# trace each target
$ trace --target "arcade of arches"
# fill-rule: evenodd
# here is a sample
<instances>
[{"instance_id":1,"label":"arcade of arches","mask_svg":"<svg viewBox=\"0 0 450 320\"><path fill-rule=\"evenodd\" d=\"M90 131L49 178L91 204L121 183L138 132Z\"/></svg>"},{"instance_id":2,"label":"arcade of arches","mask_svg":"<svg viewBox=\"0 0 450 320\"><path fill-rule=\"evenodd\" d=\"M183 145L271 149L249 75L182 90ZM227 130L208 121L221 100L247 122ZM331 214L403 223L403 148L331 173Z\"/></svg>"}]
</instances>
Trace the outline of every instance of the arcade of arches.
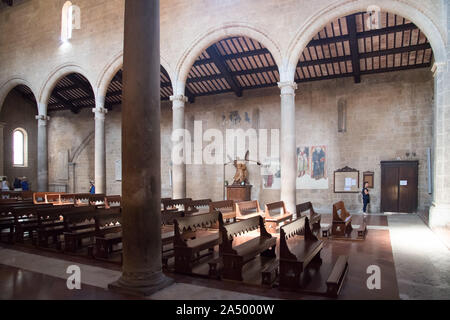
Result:
<instances>
[{"instance_id":1,"label":"arcade of arches","mask_svg":"<svg viewBox=\"0 0 450 320\"><path fill-rule=\"evenodd\" d=\"M316 241L323 241L321 275L326 279L340 254L349 258L350 273L339 296L345 299L449 298L448 273L450 238L450 74L448 70L450 7L448 1L378 1L375 11L369 13L370 1L316 1L302 7L303 0L265 1L263 6L256 0L218 2L206 0L188 4L185 0L147 1L109 0L94 1L19 0L0 3L0 176L4 177L0 207L11 205L7 188L25 193L23 180L32 192L73 195L89 193L93 183L97 195L122 196L121 228L114 254L96 259L96 240L72 251L88 274L101 267L104 276L82 281L87 286L83 298L120 298L130 294L152 295L154 299L191 298L187 292L205 287L204 298L312 298L306 294L246 288L261 281L261 271L251 262L241 287L208 276L208 260L180 277L175 260L176 250L165 251L164 235L174 227L161 221L160 199L198 199L247 201L257 200L263 212L266 204L283 201L286 210L300 220L297 204L311 202L315 211L322 216ZM17 220L11 226L1 220L0 278L9 279L19 270L30 273L30 278L43 273L55 282L55 297L75 298L65 290L64 272L57 267L65 265L69 229L57 235L36 264L30 263L32 255L41 255L41 231L17 226ZM366 239L343 241L320 230L334 234L333 205L343 201L352 218L355 230L367 224ZM235 171L233 159L244 159L246 150L251 150L247 163L248 185L233 187L251 192L242 198L229 193ZM365 289L366 268L382 258L382 289L377 292ZM80 20L61 42L61 12L79 13ZM240 151L209 148L234 133L244 143ZM365 181L369 181L370 204L365 214L361 192ZM325 282L306 284L308 291L326 291ZM2 286L1 298L25 297L21 291L6 293ZM31 298L52 297L41 292ZM183 214L187 220L188 205L184 204ZM100 288L111 288L107 293L96 291ZM175 290L174 286L185 286L187 290ZM181 145L182 153L172 152Z\"/></svg>"}]
</instances>

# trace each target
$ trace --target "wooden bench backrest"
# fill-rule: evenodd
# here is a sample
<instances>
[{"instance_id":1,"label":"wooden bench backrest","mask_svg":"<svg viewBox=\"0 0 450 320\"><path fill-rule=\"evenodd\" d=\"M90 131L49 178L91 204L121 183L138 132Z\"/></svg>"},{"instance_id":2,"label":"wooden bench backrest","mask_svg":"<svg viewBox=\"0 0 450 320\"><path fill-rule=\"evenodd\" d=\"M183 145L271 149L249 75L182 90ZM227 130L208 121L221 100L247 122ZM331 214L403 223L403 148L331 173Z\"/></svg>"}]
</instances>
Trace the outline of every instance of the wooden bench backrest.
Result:
<instances>
[{"instance_id":1,"label":"wooden bench backrest","mask_svg":"<svg viewBox=\"0 0 450 320\"><path fill-rule=\"evenodd\" d=\"M47 203L60 204L60 194L46 194L45 197L45 202Z\"/></svg>"},{"instance_id":2,"label":"wooden bench backrest","mask_svg":"<svg viewBox=\"0 0 450 320\"><path fill-rule=\"evenodd\" d=\"M199 210L199 208L209 208L209 206L212 201L211 199L203 199L199 200L194 200L187 202L185 208L185 212L191 212L189 213L198 212Z\"/></svg>"},{"instance_id":3,"label":"wooden bench backrest","mask_svg":"<svg viewBox=\"0 0 450 320\"><path fill-rule=\"evenodd\" d=\"M226 200L222 201L212 202L209 204L211 211L214 210L227 209L235 210L235 202L232 200Z\"/></svg>"},{"instance_id":4,"label":"wooden bench backrest","mask_svg":"<svg viewBox=\"0 0 450 320\"><path fill-rule=\"evenodd\" d=\"M257 200L252 200L254 201L250 201L240 202L236 203L236 216L239 217L247 215L245 214L260 213L261 209Z\"/></svg>"},{"instance_id":5,"label":"wooden bench backrest","mask_svg":"<svg viewBox=\"0 0 450 320\"><path fill-rule=\"evenodd\" d=\"M63 212L64 222L66 230L70 231L73 226L83 223L88 222L92 222L98 214L95 207L91 206L86 206L84 207L75 207Z\"/></svg>"},{"instance_id":6,"label":"wooden bench backrest","mask_svg":"<svg viewBox=\"0 0 450 320\"><path fill-rule=\"evenodd\" d=\"M161 212L161 225L173 225L174 221L175 220L180 218L184 216L184 212L182 211L176 211L170 212L172 211L168 211L166 212Z\"/></svg>"},{"instance_id":7,"label":"wooden bench backrest","mask_svg":"<svg viewBox=\"0 0 450 320\"><path fill-rule=\"evenodd\" d=\"M198 228L205 228L210 227L217 223L219 219L219 211L215 211L206 214L196 215L197 216L182 217L174 220L174 232L175 230L174 244L178 246L185 246L184 238L182 233L192 234L192 232L196 232Z\"/></svg>"},{"instance_id":8,"label":"wooden bench backrest","mask_svg":"<svg viewBox=\"0 0 450 320\"><path fill-rule=\"evenodd\" d=\"M111 227L116 227L121 226L122 222L122 216L120 212L104 212L100 214L99 214L94 217L95 221L96 231L99 231L106 228Z\"/></svg>"},{"instance_id":9,"label":"wooden bench backrest","mask_svg":"<svg viewBox=\"0 0 450 320\"><path fill-rule=\"evenodd\" d=\"M343 201L341 201L339 202L334 204L333 207L333 221L339 221L343 222L344 221L349 217L351 216L349 212L346 209Z\"/></svg>"},{"instance_id":10,"label":"wooden bench backrest","mask_svg":"<svg viewBox=\"0 0 450 320\"><path fill-rule=\"evenodd\" d=\"M45 207L49 208L53 208L53 205L49 204L49 205L44 207L44 205L40 206L33 205L33 206L14 207L13 206L12 211L16 219L25 218L37 218L38 213L38 209L45 208Z\"/></svg>"},{"instance_id":11,"label":"wooden bench backrest","mask_svg":"<svg viewBox=\"0 0 450 320\"><path fill-rule=\"evenodd\" d=\"M105 199L105 206L106 208L119 207L121 206L121 196L119 195L115 195L113 196L106 196Z\"/></svg>"},{"instance_id":12,"label":"wooden bench backrest","mask_svg":"<svg viewBox=\"0 0 450 320\"><path fill-rule=\"evenodd\" d=\"M74 195L74 199L75 205L89 205L89 200L92 195L93 194L87 193L79 193L81 194L76 194ZM104 195L103 196L104 198Z\"/></svg>"},{"instance_id":13,"label":"wooden bench backrest","mask_svg":"<svg viewBox=\"0 0 450 320\"><path fill-rule=\"evenodd\" d=\"M68 205L70 206L44 207L39 207L37 210L38 224L41 224L47 221L62 221L63 219L63 213L72 209L73 209L73 206Z\"/></svg>"},{"instance_id":14,"label":"wooden bench backrest","mask_svg":"<svg viewBox=\"0 0 450 320\"><path fill-rule=\"evenodd\" d=\"M296 236L304 236L304 241L317 241L317 238L311 231L308 217L305 216L285 225L280 228L280 258L284 259L297 260L297 257L293 254L291 252L288 247L287 240Z\"/></svg>"},{"instance_id":15,"label":"wooden bench backrest","mask_svg":"<svg viewBox=\"0 0 450 320\"><path fill-rule=\"evenodd\" d=\"M89 200L89 204L94 206L99 205L105 205L105 195L103 194L96 194L94 195L90 195Z\"/></svg>"},{"instance_id":16,"label":"wooden bench backrest","mask_svg":"<svg viewBox=\"0 0 450 320\"><path fill-rule=\"evenodd\" d=\"M265 227L263 217L259 216L252 217L248 219L243 220L233 223L225 225L223 221L222 214L219 214L219 228L221 237L221 241L220 248L221 252L236 253L232 247L233 239L248 232L260 229L260 237L271 238L273 237L267 231Z\"/></svg>"},{"instance_id":17,"label":"wooden bench backrest","mask_svg":"<svg viewBox=\"0 0 450 320\"><path fill-rule=\"evenodd\" d=\"M268 219L269 218L272 216L276 216L282 214L288 213L285 207L285 205L283 201L279 201L279 202L270 203L265 205L265 215ZM272 212L276 210L278 210L278 212Z\"/></svg>"},{"instance_id":18,"label":"wooden bench backrest","mask_svg":"<svg viewBox=\"0 0 450 320\"><path fill-rule=\"evenodd\" d=\"M314 210L311 202L306 202L301 204L300 204L296 206L296 209L297 217L301 217L303 212L305 212L309 210L310 214L313 214Z\"/></svg>"},{"instance_id":19,"label":"wooden bench backrest","mask_svg":"<svg viewBox=\"0 0 450 320\"><path fill-rule=\"evenodd\" d=\"M47 195L58 195L58 196L62 193L46 192L36 192L34 193L33 194L33 201L36 205L37 204L47 203Z\"/></svg>"},{"instance_id":20,"label":"wooden bench backrest","mask_svg":"<svg viewBox=\"0 0 450 320\"><path fill-rule=\"evenodd\" d=\"M75 194L61 194L60 198L61 204L70 204L74 205L75 203Z\"/></svg>"},{"instance_id":21,"label":"wooden bench backrest","mask_svg":"<svg viewBox=\"0 0 450 320\"><path fill-rule=\"evenodd\" d=\"M167 211L168 208L176 207L177 208L180 210L180 209L185 210L185 207L188 202L192 201L192 199L190 198L184 198L182 199L166 199L162 200L163 210L163 211Z\"/></svg>"}]
</instances>

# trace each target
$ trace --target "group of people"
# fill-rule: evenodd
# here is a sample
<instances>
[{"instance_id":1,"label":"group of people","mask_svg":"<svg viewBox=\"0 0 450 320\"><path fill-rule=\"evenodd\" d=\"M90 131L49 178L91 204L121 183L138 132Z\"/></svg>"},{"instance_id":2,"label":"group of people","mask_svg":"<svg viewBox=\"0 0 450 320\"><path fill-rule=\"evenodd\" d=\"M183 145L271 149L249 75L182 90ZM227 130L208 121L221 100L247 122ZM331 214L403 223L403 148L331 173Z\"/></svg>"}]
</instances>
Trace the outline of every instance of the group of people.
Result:
<instances>
[{"instance_id":1,"label":"group of people","mask_svg":"<svg viewBox=\"0 0 450 320\"><path fill-rule=\"evenodd\" d=\"M12 191L10 190L17 191L29 191L29 184L26 177L24 177L20 178L16 177L13 184L13 188L11 189L10 185L7 179L7 177L3 177L1 187L2 191Z\"/></svg>"}]
</instances>

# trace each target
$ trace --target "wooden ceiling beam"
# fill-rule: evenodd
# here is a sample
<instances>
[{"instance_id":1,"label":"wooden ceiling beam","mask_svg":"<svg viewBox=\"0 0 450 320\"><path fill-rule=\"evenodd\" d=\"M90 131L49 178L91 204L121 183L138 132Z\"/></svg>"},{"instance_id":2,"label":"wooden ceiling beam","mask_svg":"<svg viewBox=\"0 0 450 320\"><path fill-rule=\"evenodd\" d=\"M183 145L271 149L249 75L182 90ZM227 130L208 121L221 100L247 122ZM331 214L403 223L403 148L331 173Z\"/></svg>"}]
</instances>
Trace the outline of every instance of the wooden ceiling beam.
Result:
<instances>
[{"instance_id":1,"label":"wooden ceiling beam","mask_svg":"<svg viewBox=\"0 0 450 320\"><path fill-rule=\"evenodd\" d=\"M357 35L356 19L356 15L351 15L346 17L347 27L349 35L350 50L352 58L352 66L354 78L355 83L361 83L360 61L359 54L359 49Z\"/></svg>"}]
</instances>

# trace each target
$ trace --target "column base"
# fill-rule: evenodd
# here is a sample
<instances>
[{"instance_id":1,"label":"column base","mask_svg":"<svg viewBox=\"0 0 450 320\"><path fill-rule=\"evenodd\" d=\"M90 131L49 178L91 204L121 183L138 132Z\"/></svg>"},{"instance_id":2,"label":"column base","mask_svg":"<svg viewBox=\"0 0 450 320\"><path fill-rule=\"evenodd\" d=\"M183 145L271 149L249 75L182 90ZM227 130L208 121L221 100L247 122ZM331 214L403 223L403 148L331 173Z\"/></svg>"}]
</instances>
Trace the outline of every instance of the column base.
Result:
<instances>
[{"instance_id":1,"label":"column base","mask_svg":"<svg viewBox=\"0 0 450 320\"><path fill-rule=\"evenodd\" d=\"M430 209L429 218L429 224L430 228L439 228L443 227L450 228L450 205L442 204L434 204L434 202Z\"/></svg>"},{"instance_id":2,"label":"column base","mask_svg":"<svg viewBox=\"0 0 450 320\"><path fill-rule=\"evenodd\" d=\"M140 273L138 274L123 274L121 278L117 281L113 283L109 284L108 289L121 294L139 296L149 296L173 284L174 280L165 276L161 271L157 273L153 273L150 275Z\"/></svg>"}]
</instances>

